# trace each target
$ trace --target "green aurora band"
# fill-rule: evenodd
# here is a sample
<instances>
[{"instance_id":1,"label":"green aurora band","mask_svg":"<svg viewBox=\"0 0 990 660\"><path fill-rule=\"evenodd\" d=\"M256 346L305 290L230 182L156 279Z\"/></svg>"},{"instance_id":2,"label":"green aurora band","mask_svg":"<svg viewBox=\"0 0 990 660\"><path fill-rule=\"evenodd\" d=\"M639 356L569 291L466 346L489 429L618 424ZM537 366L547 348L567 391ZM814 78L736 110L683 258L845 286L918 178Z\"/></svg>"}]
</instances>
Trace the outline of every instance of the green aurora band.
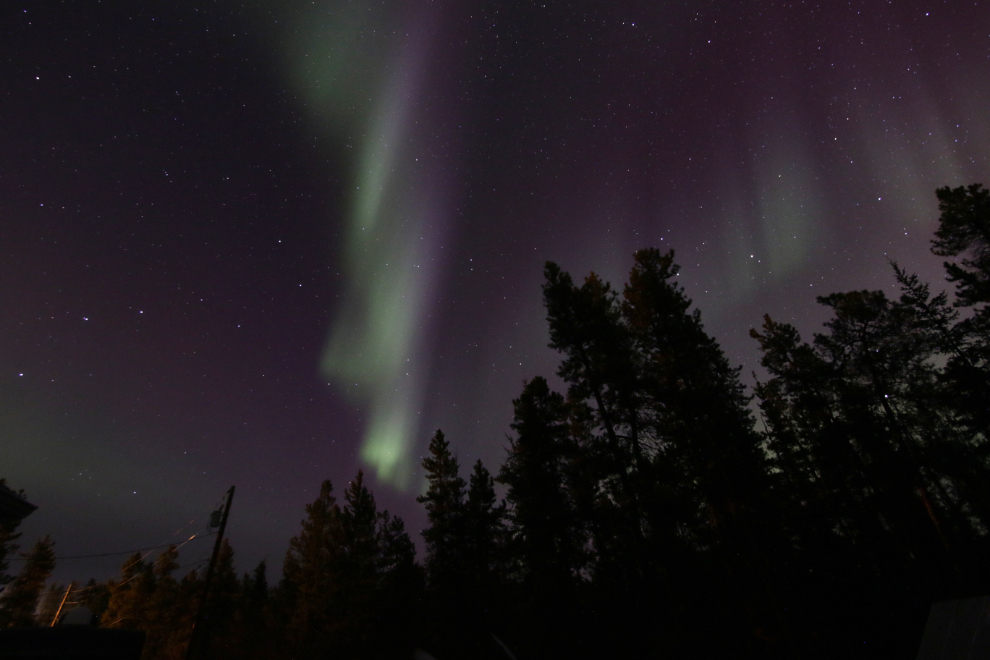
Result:
<instances>
[{"instance_id":1,"label":"green aurora band","mask_svg":"<svg viewBox=\"0 0 990 660\"><path fill-rule=\"evenodd\" d=\"M347 284L320 363L320 372L349 396L365 422L360 458L375 470L378 478L398 488L410 487L416 467L412 451L422 427L421 413L433 363L423 350L437 289L439 255L447 224L445 175L429 151L445 139L443 123L425 111L431 37L440 9L387 2L315 3L289 10L292 20L279 22L281 58L315 132L355 151L348 182L353 192L340 251ZM987 116L978 92L943 99L929 83L918 81L911 56L905 55L902 77L871 87L835 88L835 103L815 110L822 116L806 118L806 99L787 93L774 81L796 75L793 63L776 62L760 75L765 87L752 94L764 104L739 110L750 133L740 138L747 150L741 160L736 149L717 150L710 175L710 192L704 206L678 199L673 186L655 211L657 227L675 218L713 231L686 235L723 255L712 268L686 262L695 291L722 291L711 301L699 296L710 324L766 291L806 277L817 262L842 256L847 246L860 240L858 231L928 235L934 228L932 189L937 185L964 183L990 141L986 124L950 127L945 116ZM589 215L584 202L600 194L603 206L622 205L621 185L606 189L542 191L548 208L573 208L567 233L590 245L607 243L617 222ZM614 266L601 250L588 248L595 257L586 266L620 282L626 266ZM966 72L951 72L947 88L963 90L982 89ZM814 142L811 121L827 121L831 131L825 144ZM736 137L715 127L710 138L731 146ZM611 251L619 255L642 246L617 242ZM459 390L451 395L461 402L478 394ZM848 271L850 264L835 261L830 270ZM482 383L481 374L464 373L463 378ZM854 204L831 193L842 188ZM532 313L536 298L519 308Z\"/></svg>"},{"instance_id":2,"label":"green aurora band","mask_svg":"<svg viewBox=\"0 0 990 660\"><path fill-rule=\"evenodd\" d=\"M418 138L411 130L426 54L423 19L399 30L395 20L405 14L395 6L367 3L313 5L295 16L288 52L293 81L317 130L357 148L353 177L354 190L341 252L347 285L321 360L320 372L349 395L366 422L360 456L382 480L398 488L408 488L415 466L411 456L424 383L417 360L435 269L429 268L437 230L442 227L425 158L417 159Z\"/></svg>"}]
</instances>

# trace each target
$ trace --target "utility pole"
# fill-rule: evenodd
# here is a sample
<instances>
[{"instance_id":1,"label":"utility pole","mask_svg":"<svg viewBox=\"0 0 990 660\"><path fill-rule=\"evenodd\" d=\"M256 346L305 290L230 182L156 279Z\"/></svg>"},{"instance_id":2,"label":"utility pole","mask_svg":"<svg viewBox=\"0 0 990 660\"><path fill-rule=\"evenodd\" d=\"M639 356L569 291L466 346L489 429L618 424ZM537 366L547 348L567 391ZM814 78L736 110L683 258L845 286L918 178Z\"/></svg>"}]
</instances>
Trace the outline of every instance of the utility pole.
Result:
<instances>
[{"instance_id":1,"label":"utility pole","mask_svg":"<svg viewBox=\"0 0 990 660\"><path fill-rule=\"evenodd\" d=\"M54 627L58 620L59 615L62 610L67 599L73 587L73 583L70 582L57 611L54 616L52 621L49 627Z\"/></svg>"},{"instance_id":2,"label":"utility pole","mask_svg":"<svg viewBox=\"0 0 990 660\"><path fill-rule=\"evenodd\" d=\"M204 583L203 591L196 619L194 623L186 653L186 660L192 660L198 640L202 638L204 625L203 621L205 608L213 575L217 561L234 493L235 488L233 484L229 489L214 548Z\"/></svg>"}]
</instances>

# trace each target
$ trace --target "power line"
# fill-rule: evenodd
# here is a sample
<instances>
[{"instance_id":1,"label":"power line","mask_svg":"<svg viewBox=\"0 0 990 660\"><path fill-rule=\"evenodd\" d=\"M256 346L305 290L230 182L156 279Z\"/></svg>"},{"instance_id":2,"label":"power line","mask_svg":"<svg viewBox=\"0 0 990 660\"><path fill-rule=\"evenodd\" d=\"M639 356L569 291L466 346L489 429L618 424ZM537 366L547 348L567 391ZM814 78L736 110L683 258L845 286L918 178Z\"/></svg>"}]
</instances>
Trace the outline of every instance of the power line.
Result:
<instances>
[{"instance_id":1,"label":"power line","mask_svg":"<svg viewBox=\"0 0 990 660\"><path fill-rule=\"evenodd\" d=\"M176 545L175 543L168 543L160 545L137 549L113 552L85 555L81 555L61 557L55 557L56 561L75 559L104 557L129 554L144 552ZM215 535L217 532L210 532L200 535L195 535L183 543L181 545L197 539ZM28 557L12 557L6 561L25 561Z\"/></svg>"}]
</instances>

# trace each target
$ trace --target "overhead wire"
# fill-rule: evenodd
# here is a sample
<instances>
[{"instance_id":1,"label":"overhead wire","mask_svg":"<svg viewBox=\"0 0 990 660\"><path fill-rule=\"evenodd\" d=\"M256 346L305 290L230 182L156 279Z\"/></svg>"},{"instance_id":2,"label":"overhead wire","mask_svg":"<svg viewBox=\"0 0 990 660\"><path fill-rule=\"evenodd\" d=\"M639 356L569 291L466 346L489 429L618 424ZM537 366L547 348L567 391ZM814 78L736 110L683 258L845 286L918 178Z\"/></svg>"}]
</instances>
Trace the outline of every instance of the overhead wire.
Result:
<instances>
[{"instance_id":1,"label":"overhead wire","mask_svg":"<svg viewBox=\"0 0 990 660\"><path fill-rule=\"evenodd\" d=\"M129 554L152 551L158 549L175 545L172 541L168 541L159 545L149 547L123 551L59 557L55 557L56 561L90 558L95 558ZM217 532L211 532L208 525L206 534L195 534L176 546L176 550L180 548L191 541L198 538L203 538L215 535ZM196 515L182 527L167 538L170 539L181 533L198 520L202 516ZM220 507L226 495L224 494L219 497L213 508L215 510ZM25 561L28 557L11 557L6 561ZM148 555L144 555L139 559L125 567L121 570L124 570L134 563L142 560Z\"/></svg>"},{"instance_id":2,"label":"overhead wire","mask_svg":"<svg viewBox=\"0 0 990 660\"><path fill-rule=\"evenodd\" d=\"M94 558L130 554L151 551L157 549L176 545L176 550L194 539L204 538L215 535L217 532L207 532L209 533L198 535L194 535L177 545L173 543L165 543L160 545L130 550L84 555L65 556L61 557L55 557L55 561L89 558ZM7 561L25 561L29 557L12 557Z\"/></svg>"},{"instance_id":3,"label":"overhead wire","mask_svg":"<svg viewBox=\"0 0 990 660\"><path fill-rule=\"evenodd\" d=\"M155 550L162 548L174 546L177 551L191 541L215 535L219 532L213 531L207 524L206 533L200 534L194 534L178 545L168 542L155 546L138 549L115 552L60 557L56 557L55 561L88 558L95 558L138 553L145 553L131 562L120 568L122 573L132 566L144 560ZM209 557L194 561L178 567L179 570L192 566L199 567L209 561ZM172 534L169 538L176 536L198 520L201 516L195 516L181 528ZM75 590L78 594L103 585L101 584L90 586L80 587ZM136 574L113 586L120 587L139 576ZM29 557L12 557L6 561L25 561ZM214 506L214 511L220 506L226 495L222 495Z\"/></svg>"}]
</instances>

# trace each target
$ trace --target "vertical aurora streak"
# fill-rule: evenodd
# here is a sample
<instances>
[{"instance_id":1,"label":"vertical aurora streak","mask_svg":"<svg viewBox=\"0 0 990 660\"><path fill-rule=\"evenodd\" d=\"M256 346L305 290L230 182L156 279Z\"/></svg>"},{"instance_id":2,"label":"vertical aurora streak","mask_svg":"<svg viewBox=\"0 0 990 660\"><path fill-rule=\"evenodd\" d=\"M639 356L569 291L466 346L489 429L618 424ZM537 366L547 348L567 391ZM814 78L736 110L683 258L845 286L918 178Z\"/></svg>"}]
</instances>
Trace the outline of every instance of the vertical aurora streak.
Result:
<instances>
[{"instance_id":1,"label":"vertical aurora streak","mask_svg":"<svg viewBox=\"0 0 990 660\"><path fill-rule=\"evenodd\" d=\"M400 488L408 486L414 465L409 457L424 385L421 345L427 297L435 279L431 249L444 225L431 186L436 174L419 154L425 149L422 139L412 131L427 60L427 18L420 14L401 26L401 17L412 15L395 7L357 3L343 8L328 4L303 12L296 20L293 77L317 129L346 139L357 151L352 174L353 192L340 251L347 282L320 364L320 372L347 394L363 415L364 435L360 451L361 460L374 469L378 478Z\"/></svg>"},{"instance_id":2,"label":"vertical aurora streak","mask_svg":"<svg viewBox=\"0 0 990 660\"><path fill-rule=\"evenodd\" d=\"M430 47L438 30L438 7L324 2L300 9L284 41L291 77L316 131L334 136L354 151L346 181L353 194L337 247L347 282L320 362L320 372L350 397L364 424L360 458L393 486L406 487L415 467L410 452L424 415L434 417L421 392L443 390L450 405L474 410L483 394L455 390L429 376L435 358L426 347L434 338L426 325L439 295L437 258L446 233L444 165L430 154L446 137L442 123L426 109L429 72L440 65ZM667 142L669 153L684 152L683 171L675 169L653 181L593 179L576 196L612 208L659 183L661 206L667 208L680 186L707 191L705 196L657 214L659 222L669 227L693 207L710 226L683 229L676 238L682 254L716 236L728 259L695 259L689 272L703 303L708 290L719 291L708 317L758 298L767 287L786 286L837 254L851 260L850 227L900 223L903 216L924 217L927 192L935 181L950 181L966 165L953 152L944 120L924 120L933 126L912 132L910 118L952 114L915 74L908 50L898 78L881 91L842 81L806 79L801 65L768 57L731 65L724 76L758 82L738 89L736 104L707 103L701 117L685 124L686 143ZM625 172L638 145L617 133L605 141L567 115L555 118L553 112L526 115L536 135L560 135L562 142L589 153L609 154L594 166L605 172ZM632 232L577 210L566 233L582 232L584 244L608 244L617 255L641 247ZM528 187L538 179L528 163L517 170L522 177L476 188L478 213L515 217L495 191ZM532 196L538 203L522 212L533 222L549 209L575 198L574 188L547 184ZM828 55L817 49L804 55L806 67L855 70L860 56L838 49ZM683 49L673 49L654 64L682 71L686 80L708 75L708 69L680 66ZM890 197L893 187L918 193L898 196L898 214L872 205ZM471 175L478 181L508 176L507 170ZM516 128L505 127L504 144L521 139ZM799 80L814 81L813 99L800 90ZM688 173L695 163L719 163L717 168ZM915 153L919 163L899 160L898 152ZM463 378L480 383L489 377L478 373ZM830 192L843 189L846 200L838 202ZM741 355L751 349L741 341L734 353ZM659 144L666 140L659 127L653 135ZM891 132L891 124L905 127L898 136ZM490 364L510 362L495 354ZM924 175L934 164L938 177Z\"/></svg>"},{"instance_id":3,"label":"vertical aurora streak","mask_svg":"<svg viewBox=\"0 0 990 660\"><path fill-rule=\"evenodd\" d=\"M767 312L811 337L825 317L816 295L867 288L898 294L886 259L892 258L939 290L947 287L941 260L928 251L938 214L935 188L990 181L990 19L984 3L820 3L644 2L503 3L433 0L179 0L175 2L11 4L0 22L0 70L7 94L0 106L0 212L5 220L0 357L0 458L8 479L44 505L25 522L25 540L51 532L65 555L158 544L158 532L236 482L243 511L233 538L244 565L283 555L302 506L325 477L340 485L362 463L381 501L412 530L426 526L425 512L407 492L423 485L416 465L433 429L441 426L465 467L479 458L497 472L522 381L556 371L539 290L543 263L552 259L577 277L592 270L621 287L634 251L650 244L677 249L681 282L732 363L759 371L758 347L747 333ZM59 566L58 581L117 573L116 558Z\"/></svg>"},{"instance_id":4,"label":"vertical aurora streak","mask_svg":"<svg viewBox=\"0 0 990 660\"><path fill-rule=\"evenodd\" d=\"M416 57L411 57L387 86L363 144L360 159L356 200L349 224L345 258L349 279L347 297L330 336L321 365L322 371L356 396L358 402L367 406L369 416L361 451L362 458L376 469L379 478L401 487L407 483L410 465L408 451L420 384L411 369L422 330L418 312L424 308L430 270L420 267L429 260L422 234L429 221L429 202L416 194L415 174L403 166L413 159L407 152L409 105L415 93Z\"/></svg>"}]
</instances>

